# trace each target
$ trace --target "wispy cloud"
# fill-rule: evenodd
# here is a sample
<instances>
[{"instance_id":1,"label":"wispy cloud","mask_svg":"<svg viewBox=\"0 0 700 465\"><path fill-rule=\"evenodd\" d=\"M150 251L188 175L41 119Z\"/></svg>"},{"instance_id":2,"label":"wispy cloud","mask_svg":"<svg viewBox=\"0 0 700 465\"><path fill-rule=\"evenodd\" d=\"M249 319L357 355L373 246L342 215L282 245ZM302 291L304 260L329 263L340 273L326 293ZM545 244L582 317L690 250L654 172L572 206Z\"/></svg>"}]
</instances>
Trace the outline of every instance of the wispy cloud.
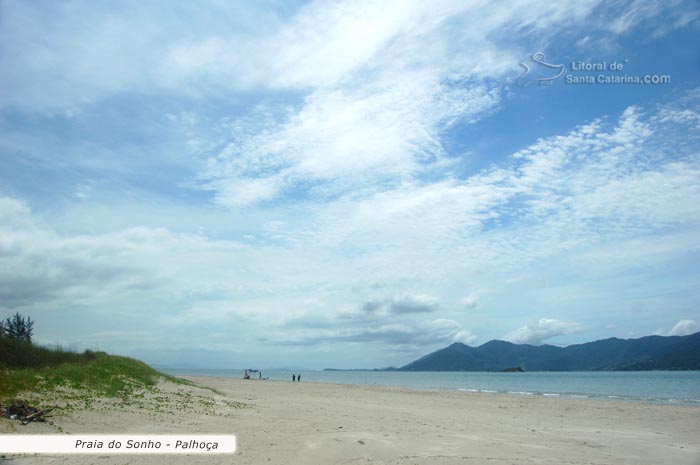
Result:
<instances>
[{"instance_id":1,"label":"wispy cloud","mask_svg":"<svg viewBox=\"0 0 700 465\"><path fill-rule=\"evenodd\" d=\"M614 20L609 23L608 28L618 34L625 34L641 26L651 30L653 35L657 37L666 34L675 28L682 27L700 18L700 9L695 5L689 9L680 8L684 3L680 0L675 0L667 2L647 2L640 0L636 0L627 5L616 5L611 8L615 13Z\"/></svg>"},{"instance_id":2,"label":"wispy cloud","mask_svg":"<svg viewBox=\"0 0 700 465\"><path fill-rule=\"evenodd\" d=\"M257 55L270 61L254 68L259 70L282 65L283 69L266 71L254 82L296 88L307 92L297 104L282 102L277 109L279 116L262 130L250 130L249 124L258 125L258 120L242 119L229 145L212 158L205 173L203 187L217 192L217 198L223 205L236 206L253 204L283 195L286 190L308 190L311 197L324 198L371 186L394 186L399 183L424 176L426 172L449 164L442 142L442 133L456 122L469 122L496 107L501 99L501 90L494 80L513 74L514 55L487 39L491 33L505 27L516 31L553 21L564 23L586 15L586 7L568 10L550 7L533 10L524 5L508 14L479 5L445 2L440 5L403 5L396 14L378 15L372 12L386 9L386 4L368 2L364 9L333 8L329 13L328 5L317 3L303 10L294 22L262 45L275 51ZM212 55L215 62L231 64L239 73L238 58L231 57L232 44L208 44L205 52L191 53L196 57ZM310 34L306 22L319 17L331 17L327 27ZM456 43L464 47L456 61L453 50ZM290 42L290 36L295 39L291 48L279 45ZM210 71L210 67L195 63L194 67ZM352 53L345 52L349 43L353 43ZM478 10L479 21L473 21Z\"/></svg>"},{"instance_id":3,"label":"wispy cloud","mask_svg":"<svg viewBox=\"0 0 700 465\"><path fill-rule=\"evenodd\" d=\"M433 296L422 294L415 294L411 295L406 295L398 296L388 299L374 299L363 303L361 307L363 311L375 314L395 315L415 313L431 313L439 310L439 299Z\"/></svg>"},{"instance_id":4,"label":"wispy cloud","mask_svg":"<svg viewBox=\"0 0 700 465\"><path fill-rule=\"evenodd\" d=\"M285 339L281 337L273 339L265 338L264 341L286 345L314 346L343 343L361 343L382 344L394 348L400 348L406 350L414 350L429 346L449 344L453 342L473 343L476 338L470 331L465 329L456 321L445 319L419 321L413 324L395 323L388 323L377 326L309 330L301 331L294 339Z\"/></svg>"}]
</instances>

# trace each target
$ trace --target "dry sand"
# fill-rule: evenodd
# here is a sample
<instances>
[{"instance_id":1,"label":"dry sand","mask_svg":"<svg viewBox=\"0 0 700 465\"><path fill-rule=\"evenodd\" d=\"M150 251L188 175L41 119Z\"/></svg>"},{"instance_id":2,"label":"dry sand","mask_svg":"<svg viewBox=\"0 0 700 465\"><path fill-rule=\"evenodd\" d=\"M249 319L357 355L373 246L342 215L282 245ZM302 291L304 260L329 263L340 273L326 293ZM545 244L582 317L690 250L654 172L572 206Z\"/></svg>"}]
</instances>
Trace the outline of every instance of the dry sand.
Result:
<instances>
[{"instance_id":1,"label":"dry sand","mask_svg":"<svg viewBox=\"0 0 700 465\"><path fill-rule=\"evenodd\" d=\"M660 406L636 403L547 398L459 392L406 390L397 388L214 378L190 378L198 384L215 388L220 394L193 387L161 384L161 393L120 406L116 401L101 401L55 418L56 425L32 424L23 427L6 419L0 422L0 433L55 434L58 425L68 433L236 434L239 449L234 455L204 456L143 455L41 456L6 457L0 464L243 464L487 464L491 465L558 464L649 464L700 465L700 407Z\"/></svg>"}]
</instances>

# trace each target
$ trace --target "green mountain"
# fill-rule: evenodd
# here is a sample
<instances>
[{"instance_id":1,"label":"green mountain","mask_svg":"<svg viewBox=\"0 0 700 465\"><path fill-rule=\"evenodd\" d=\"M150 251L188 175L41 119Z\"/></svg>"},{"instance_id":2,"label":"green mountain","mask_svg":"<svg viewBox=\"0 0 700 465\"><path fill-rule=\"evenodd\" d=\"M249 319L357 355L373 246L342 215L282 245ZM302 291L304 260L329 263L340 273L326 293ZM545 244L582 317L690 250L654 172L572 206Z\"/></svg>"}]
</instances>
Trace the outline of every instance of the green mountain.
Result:
<instances>
[{"instance_id":1,"label":"green mountain","mask_svg":"<svg viewBox=\"0 0 700 465\"><path fill-rule=\"evenodd\" d=\"M506 341L494 340L477 347L473 347L460 343L456 343L427 355L398 369L402 371L498 371L520 367L526 371L587 371L610 370L700 370L700 332L685 336L649 336L636 339L625 339L611 338L587 343L561 347L549 345L535 346L524 344L514 344Z\"/></svg>"}]
</instances>

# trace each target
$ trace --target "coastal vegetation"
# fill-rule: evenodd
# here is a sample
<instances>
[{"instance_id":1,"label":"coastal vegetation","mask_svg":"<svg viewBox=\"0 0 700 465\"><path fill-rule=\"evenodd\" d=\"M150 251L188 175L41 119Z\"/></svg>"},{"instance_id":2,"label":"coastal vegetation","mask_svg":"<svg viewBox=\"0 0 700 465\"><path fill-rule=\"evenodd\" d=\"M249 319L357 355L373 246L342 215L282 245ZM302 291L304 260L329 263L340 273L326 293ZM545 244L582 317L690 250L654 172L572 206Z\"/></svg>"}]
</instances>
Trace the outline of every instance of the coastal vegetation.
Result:
<instances>
[{"instance_id":1,"label":"coastal vegetation","mask_svg":"<svg viewBox=\"0 0 700 465\"><path fill-rule=\"evenodd\" d=\"M134 359L88 350L81 352L65 350L59 346L51 347L43 347L31 342L31 320L18 314L7 320L13 322L9 332L7 321L3 325L3 330L0 336L0 402L22 393L44 394L58 390L87 392L95 396L127 398L140 391L154 387L161 378L177 383L184 383L185 381L160 373L144 363ZM30 331L14 331L23 328Z\"/></svg>"},{"instance_id":2,"label":"coastal vegetation","mask_svg":"<svg viewBox=\"0 0 700 465\"><path fill-rule=\"evenodd\" d=\"M111 355L101 352L85 351L81 353L63 350L59 347L49 348L41 347L28 342L14 340L5 336L0 336L0 401L24 392L41 393L53 392L57 389L87 391L98 396L127 398L138 391L155 386L158 380L162 378L175 382L182 381L159 372L140 361L125 357Z\"/></svg>"},{"instance_id":3,"label":"coastal vegetation","mask_svg":"<svg viewBox=\"0 0 700 465\"><path fill-rule=\"evenodd\" d=\"M0 336L7 336L8 338L20 341L31 341L33 333L33 322L30 317L25 318L17 312L13 317L9 317L4 321L0 319Z\"/></svg>"},{"instance_id":4,"label":"coastal vegetation","mask_svg":"<svg viewBox=\"0 0 700 465\"><path fill-rule=\"evenodd\" d=\"M44 347L31 342L31 334L8 331L4 321L0 338L0 415L25 424L31 421L47 422L58 432L65 432L65 415L78 411L107 412L115 410L142 414L151 421L162 421L165 416L182 413L220 416L222 406L230 410L243 408L244 404L229 399L221 398L215 390L159 372L142 362L131 358L88 350L81 352L66 350L59 346ZM12 321L28 323L30 319L15 315Z\"/></svg>"},{"instance_id":5,"label":"coastal vegetation","mask_svg":"<svg viewBox=\"0 0 700 465\"><path fill-rule=\"evenodd\" d=\"M65 434L71 429L69 417L76 411L83 415L104 415L112 411L119 411L125 415L131 415L134 421L162 422L180 415L192 415L226 417L232 415L231 411L246 408L245 404L227 398L214 389L161 373L142 362L134 359L90 350L79 352L65 350L60 347L42 347L28 340L21 340L4 334L0 336L0 415L24 424L33 421L47 422L54 431Z\"/></svg>"}]
</instances>

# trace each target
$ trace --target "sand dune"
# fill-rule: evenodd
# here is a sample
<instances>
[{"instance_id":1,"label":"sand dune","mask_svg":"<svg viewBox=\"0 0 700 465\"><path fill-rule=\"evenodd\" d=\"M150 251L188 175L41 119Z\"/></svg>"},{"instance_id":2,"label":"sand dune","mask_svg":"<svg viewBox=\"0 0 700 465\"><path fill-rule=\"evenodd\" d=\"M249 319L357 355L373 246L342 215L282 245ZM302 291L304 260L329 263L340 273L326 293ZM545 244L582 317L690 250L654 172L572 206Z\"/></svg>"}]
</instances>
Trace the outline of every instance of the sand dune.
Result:
<instances>
[{"instance_id":1,"label":"sand dune","mask_svg":"<svg viewBox=\"0 0 700 465\"><path fill-rule=\"evenodd\" d=\"M504 464L653 464L700 465L700 407L659 406L635 403L543 398L460 392L417 391L395 388L213 378L190 378L200 384L215 388L219 393L188 386L161 385L162 393L124 407L113 401L102 401L57 418L56 423L69 433L197 433L236 434L239 450L233 455L207 456L69 455L12 457L8 463L25 464L310 464ZM56 433L56 426L37 424L21 426L3 419L0 431L33 434Z\"/></svg>"}]
</instances>

